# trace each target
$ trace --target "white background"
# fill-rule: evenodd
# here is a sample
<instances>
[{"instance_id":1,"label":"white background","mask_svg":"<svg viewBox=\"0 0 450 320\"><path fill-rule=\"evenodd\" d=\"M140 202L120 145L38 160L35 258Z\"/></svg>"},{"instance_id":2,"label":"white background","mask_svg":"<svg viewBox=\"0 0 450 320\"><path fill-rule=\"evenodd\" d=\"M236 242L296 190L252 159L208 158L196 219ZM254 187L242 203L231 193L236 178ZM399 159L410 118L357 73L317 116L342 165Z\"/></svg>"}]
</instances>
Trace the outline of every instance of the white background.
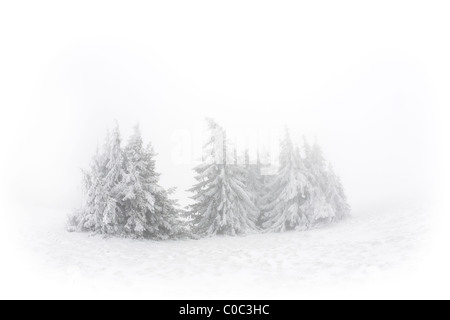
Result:
<instances>
[{"instance_id":1,"label":"white background","mask_svg":"<svg viewBox=\"0 0 450 320\"><path fill-rule=\"evenodd\" d=\"M316 1L312 2L256 1L228 1L221 4L209 1L175 1L153 2L121 1L79 1L70 3L57 1L10 1L0 3L0 60L1 206L0 247L2 251L1 277L16 279L1 286L0 298L19 288L33 287L34 271L26 253L14 246L15 227L23 219L39 221L38 208L52 209L65 215L81 205L80 169L86 167L97 145L102 143L106 130L118 120L125 140L133 125L139 121L146 140L152 142L158 154L157 165L164 187L178 186L177 196L182 204L188 203L186 190L193 182L192 167L196 162L201 142L200 129L206 116L212 116L237 136L259 132L274 136L285 124L290 127L295 140L301 140L303 134L318 140L344 182L354 211L361 213L367 208L397 205L427 206L432 226L432 246L419 267L398 283L388 282L374 288L356 288L347 297L448 297L449 244L447 195L448 157L447 127L450 80L449 9L445 1ZM414 287L407 286L408 279L414 279Z\"/></svg>"}]
</instances>

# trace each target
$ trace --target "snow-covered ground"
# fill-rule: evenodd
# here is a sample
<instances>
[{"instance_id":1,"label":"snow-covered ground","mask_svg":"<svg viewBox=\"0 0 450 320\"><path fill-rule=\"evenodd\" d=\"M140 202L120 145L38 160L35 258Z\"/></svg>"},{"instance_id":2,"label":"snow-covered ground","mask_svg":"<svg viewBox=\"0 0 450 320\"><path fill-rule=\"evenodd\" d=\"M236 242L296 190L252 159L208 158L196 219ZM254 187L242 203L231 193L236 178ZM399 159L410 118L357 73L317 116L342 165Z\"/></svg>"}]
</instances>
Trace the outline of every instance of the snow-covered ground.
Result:
<instances>
[{"instance_id":1,"label":"snow-covered ground","mask_svg":"<svg viewBox=\"0 0 450 320\"><path fill-rule=\"evenodd\" d=\"M282 298L312 298L321 291L345 296L346 291L361 283L376 283L380 280L402 274L419 261L428 238L427 217L421 210L375 210L362 214L355 213L349 220L323 228L304 232L291 232L280 234L260 234L243 237L220 237L197 240L170 241L160 242L91 236L87 234L65 232L65 213L49 211L36 212L36 219L18 225L21 232L17 238L27 259L18 268L25 270L34 269L31 287L22 282L19 287L27 289L30 297L37 293L42 297L81 297L178 298L202 299L231 298L275 299ZM31 281L24 278L16 281Z\"/></svg>"}]
</instances>

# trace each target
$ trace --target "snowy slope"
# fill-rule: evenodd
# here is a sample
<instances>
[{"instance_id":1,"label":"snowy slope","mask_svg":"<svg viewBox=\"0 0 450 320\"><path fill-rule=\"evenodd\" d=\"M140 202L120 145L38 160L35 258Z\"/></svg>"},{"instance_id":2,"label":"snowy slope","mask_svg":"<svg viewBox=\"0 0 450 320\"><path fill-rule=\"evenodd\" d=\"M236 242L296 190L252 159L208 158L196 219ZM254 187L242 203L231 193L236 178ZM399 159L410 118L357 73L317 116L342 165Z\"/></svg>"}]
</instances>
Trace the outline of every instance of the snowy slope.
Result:
<instances>
[{"instance_id":1,"label":"snowy slope","mask_svg":"<svg viewBox=\"0 0 450 320\"><path fill-rule=\"evenodd\" d=\"M80 233L69 233L64 230L65 213L48 211L36 212L36 221L20 224L20 245L30 258L23 270L34 269L33 288L29 288L29 295L38 294L50 297L106 297L179 298L310 298L318 290L338 290L351 284L377 280L395 272L402 272L412 266L428 236L426 218L419 210L374 211L355 216L346 221L320 229L303 232L291 232L280 234L260 234L243 237L221 237L193 240L157 242L126 239L106 238ZM49 291L38 289L41 284L53 289ZM21 283L22 288L27 288L27 283Z\"/></svg>"}]
</instances>

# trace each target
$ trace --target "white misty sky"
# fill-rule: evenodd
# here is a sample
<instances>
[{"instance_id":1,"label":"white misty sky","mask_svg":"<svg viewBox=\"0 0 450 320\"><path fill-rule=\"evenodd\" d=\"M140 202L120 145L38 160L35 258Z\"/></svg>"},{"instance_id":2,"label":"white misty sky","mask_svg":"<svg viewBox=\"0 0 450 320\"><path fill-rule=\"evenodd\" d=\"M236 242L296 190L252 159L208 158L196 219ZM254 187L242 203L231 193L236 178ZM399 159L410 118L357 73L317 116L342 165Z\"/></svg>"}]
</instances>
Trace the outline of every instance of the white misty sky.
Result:
<instances>
[{"instance_id":1,"label":"white misty sky","mask_svg":"<svg viewBox=\"0 0 450 320\"><path fill-rule=\"evenodd\" d=\"M106 130L117 119L126 138L135 123L139 122L146 141L151 141L158 153L157 168L162 174L162 185L179 187L178 196L184 204L193 180L193 167L203 120L207 115L236 132L278 132L285 124L291 127L293 138L300 140L304 133L311 139L317 138L343 180L352 204L358 210L375 203L426 198L431 182L434 123L440 100L436 92L444 87L442 63L448 58L448 12L436 3L409 1L379 1L370 3L358 1L317 1L303 2L229 1L221 3L209 1L166 1L157 3L104 1L50 2L29 2L25 5L12 1L2 4L0 12L2 111L2 135L4 139L3 180L8 187L5 193L10 200L68 210L80 205L81 168L87 167L98 143L102 143ZM181 153L186 157L181 160L175 157Z\"/></svg>"}]
</instances>

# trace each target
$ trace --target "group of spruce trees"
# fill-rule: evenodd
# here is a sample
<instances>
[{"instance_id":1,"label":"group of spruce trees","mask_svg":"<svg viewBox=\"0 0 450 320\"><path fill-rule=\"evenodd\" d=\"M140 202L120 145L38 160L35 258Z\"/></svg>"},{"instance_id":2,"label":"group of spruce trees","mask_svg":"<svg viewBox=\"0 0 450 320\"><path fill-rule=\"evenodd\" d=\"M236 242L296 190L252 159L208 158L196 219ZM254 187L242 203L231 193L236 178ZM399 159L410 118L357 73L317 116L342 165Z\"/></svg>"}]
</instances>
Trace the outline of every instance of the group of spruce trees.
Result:
<instances>
[{"instance_id":1,"label":"group of spruce trees","mask_svg":"<svg viewBox=\"0 0 450 320\"><path fill-rule=\"evenodd\" d=\"M107 137L101 153L98 149L89 170L83 172L83 182L85 193L85 204L82 209L69 219L69 229L73 231L89 231L104 234L144 238L167 239L175 236L181 232L175 201L170 198L171 190L166 190L158 184L159 175L155 170L155 154L151 145L144 146L139 128L136 127L126 146L122 149L119 129L117 125Z\"/></svg>"},{"instance_id":2,"label":"group of spruce trees","mask_svg":"<svg viewBox=\"0 0 450 320\"><path fill-rule=\"evenodd\" d=\"M323 223L341 220L349 214L350 210L341 182L323 156L320 148L316 143L312 146L305 142L302 150L294 145L288 131L281 141L278 172L270 175L263 174L264 165L258 160L251 164L247 150L243 161L239 161L237 153L227 140L226 131L213 120L208 119L209 139L204 147L202 163L195 168L197 184L191 189L194 204L182 211L170 196L173 190L166 190L158 184L159 175L155 170L154 152L151 145L144 146L138 126L125 146L121 147L121 137L117 126L107 138L102 150L97 152L88 171L83 172L86 198L84 207L70 219L70 230L88 231L102 234L157 239L177 238L188 235L195 237L220 234L236 235L262 231L280 232L290 230L304 230Z\"/></svg>"}]
</instances>

